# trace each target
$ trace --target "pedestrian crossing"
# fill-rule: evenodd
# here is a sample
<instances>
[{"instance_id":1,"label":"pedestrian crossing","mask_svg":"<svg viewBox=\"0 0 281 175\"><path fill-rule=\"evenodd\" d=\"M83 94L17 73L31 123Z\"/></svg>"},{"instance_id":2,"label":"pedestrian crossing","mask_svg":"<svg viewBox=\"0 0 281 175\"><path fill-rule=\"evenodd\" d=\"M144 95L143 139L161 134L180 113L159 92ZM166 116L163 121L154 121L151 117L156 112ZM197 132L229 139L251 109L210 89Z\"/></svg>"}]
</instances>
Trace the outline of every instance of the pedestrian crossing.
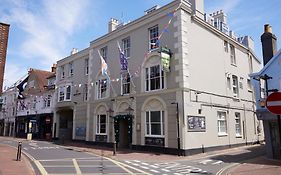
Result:
<instances>
[{"instance_id":1,"label":"pedestrian crossing","mask_svg":"<svg viewBox=\"0 0 281 175\"><path fill-rule=\"evenodd\" d=\"M159 163L155 162L151 163L152 162L146 162L138 160L131 160L123 161L127 164L131 166L138 167L136 168L142 169L152 174L159 174L166 175L170 174L177 175L183 175L192 173L207 174L213 174L205 170L201 167L206 165L213 166L217 166L223 163L224 162L220 160L216 160L206 159L204 160L198 160L191 163L193 165L186 165L186 163L182 162L165 162Z\"/></svg>"}]
</instances>

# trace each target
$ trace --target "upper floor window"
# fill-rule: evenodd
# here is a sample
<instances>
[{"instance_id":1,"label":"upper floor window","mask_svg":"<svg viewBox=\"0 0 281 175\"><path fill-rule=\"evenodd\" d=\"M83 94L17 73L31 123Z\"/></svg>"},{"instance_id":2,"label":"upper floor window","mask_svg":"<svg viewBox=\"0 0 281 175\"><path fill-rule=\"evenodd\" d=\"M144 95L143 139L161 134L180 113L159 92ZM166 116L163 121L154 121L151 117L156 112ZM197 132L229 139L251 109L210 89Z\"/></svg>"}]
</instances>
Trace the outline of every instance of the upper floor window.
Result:
<instances>
[{"instance_id":1,"label":"upper floor window","mask_svg":"<svg viewBox=\"0 0 281 175\"><path fill-rule=\"evenodd\" d=\"M251 55L249 57L249 72L252 73L253 73L253 59Z\"/></svg>"},{"instance_id":2,"label":"upper floor window","mask_svg":"<svg viewBox=\"0 0 281 175\"><path fill-rule=\"evenodd\" d=\"M96 134L106 134L106 115L102 114L103 115L97 115L96 124Z\"/></svg>"},{"instance_id":3,"label":"upper floor window","mask_svg":"<svg viewBox=\"0 0 281 175\"><path fill-rule=\"evenodd\" d=\"M218 134L221 135L226 135L227 133L227 125L226 112L222 112L220 111L216 114L218 114L218 118L217 122L218 128Z\"/></svg>"},{"instance_id":4,"label":"upper floor window","mask_svg":"<svg viewBox=\"0 0 281 175\"><path fill-rule=\"evenodd\" d=\"M224 51L227 52L228 52L228 42L226 41L224 41Z\"/></svg>"},{"instance_id":5,"label":"upper floor window","mask_svg":"<svg viewBox=\"0 0 281 175\"><path fill-rule=\"evenodd\" d=\"M123 39L122 42L122 47L125 57L128 58L130 57L130 48L131 46L130 41L130 37Z\"/></svg>"},{"instance_id":6,"label":"upper floor window","mask_svg":"<svg viewBox=\"0 0 281 175\"><path fill-rule=\"evenodd\" d=\"M88 75L89 73L89 59L87 59L89 58L85 59L85 75Z\"/></svg>"},{"instance_id":7,"label":"upper floor window","mask_svg":"<svg viewBox=\"0 0 281 175\"><path fill-rule=\"evenodd\" d=\"M64 101L70 101L71 99L71 85L67 85L59 87L58 96L58 100L59 102Z\"/></svg>"},{"instance_id":8,"label":"upper floor window","mask_svg":"<svg viewBox=\"0 0 281 175\"><path fill-rule=\"evenodd\" d=\"M248 91L252 91L252 87L251 80L249 79L247 79L247 83Z\"/></svg>"},{"instance_id":9,"label":"upper floor window","mask_svg":"<svg viewBox=\"0 0 281 175\"><path fill-rule=\"evenodd\" d=\"M241 118L240 113L236 112L235 113L235 124L236 136L241 136L242 135L241 124Z\"/></svg>"},{"instance_id":10,"label":"upper floor window","mask_svg":"<svg viewBox=\"0 0 281 175\"><path fill-rule=\"evenodd\" d=\"M64 79L65 75L65 71L64 66L61 66L60 69L60 75L61 79Z\"/></svg>"},{"instance_id":11,"label":"upper floor window","mask_svg":"<svg viewBox=\"0 0 281 175\"><path fill-rule=\"evenodd\" d=\"M164 89L164 73L161 69L160 65L154 65L156 66L152 66L145 69L145 73L146 87L146 91L158 90L159 89Z\"/></svg>"},{"instance_id":12,"label":"upper floor window","mask_svg":"<svg viewBox=\"0 0 281 175\"><path fill-rule=\"evenodd\" d=\"M96 82L97 88L97 99L101 99L106 97L107 95L107 83L108 85L107 79L101 79Z\"/></svg>"},{"instance_id":13,"label":"upper floor window","mask_svg":"<svg viewBox=\"0 0 281 175\"><path fill-rule=\"evenodd\" d=\"M236 61L235 48L231 43L230 45L230 53L231 63L232 65L236 65Z\"/></svg>"},{"instance_id":14,"label":"upper floor window","mask_svg":"<svg viewBox=\"0 0 281 175\"><path fill-rule=\"evenodd\" d=\"M234 97L238 97L239 93L238 84L238 77L234 75L232 75L232 89Z\"/></svg>"},{"instance_id":15,"label":"upper floor window","mask_svg":"<svg viewBox=\"0 0 281 175\"><path fill-rule=\"evenodd\" d=\"M163 136L165 135L164 124L164 111L147 111L146 114L146 127L145 125L146 131L146 135L149 136Z\"/></svg>"},{"instance_id":16,"label":"upper floor window","mask_svg":"<svg viewBox=\"0 0 281 175\"><path fill-rule=\"evenodd\" d=\"M265 99L266 97L266 84L264 79L260 79L260 97L261 99Z\"/></svg>"},{"instance_id":17,"label":"upper floor window","mask_svg":"<svg viewBox=\"0 0 281 175\"><path fill-rule=\"evenodd\" d=\"M69 70L68 68L69 74L69 76L73 76L73 62L70 62L69 65Z\"/></svg>"},{"instance_id":18,"label":"upper floor window","mask_svg":"<svg viewBox=\"0 0 281 175\"><path fill-rule=\"evenodd\" d=\"M130 79L130 74L126 72L121 75L122 76L121 79L122 86L121 87L121 94L129 94L130 92L130 82L131 84Z\"/></svg>"},{"instance_id":19,"label":"upper floor window","mask_svg":"<svg viewBox=\"0 0 281 175\"><path fill-rule=\"evenodd\" d=\"M159 35L158 26L153 26L155 27L149 28L149 50L155 49L159 47L158 37Z\"/></svg>"},{"instance_id":20,"label":"upper floor window","mask_svg":"<svg viewBox=\"0 0 281 175\"><path fill-rule=\"evenodd\" d=\"M102 56L106 63L107 61L107 49L108 51L107 46L106 46L100 49L100 51L101 56Z\"/></svg>"},{"instance_id":21,"label":"upper floor window","mask_svg":"<svg viewBox=\"0 0 281 175\"><path fill-rule=\"evenodd\" d=\"M47 98L47 105L45 106L50 107L51 105L51 100L52 96L50 95L48 95Z\"/></svg>"}]
</instances>

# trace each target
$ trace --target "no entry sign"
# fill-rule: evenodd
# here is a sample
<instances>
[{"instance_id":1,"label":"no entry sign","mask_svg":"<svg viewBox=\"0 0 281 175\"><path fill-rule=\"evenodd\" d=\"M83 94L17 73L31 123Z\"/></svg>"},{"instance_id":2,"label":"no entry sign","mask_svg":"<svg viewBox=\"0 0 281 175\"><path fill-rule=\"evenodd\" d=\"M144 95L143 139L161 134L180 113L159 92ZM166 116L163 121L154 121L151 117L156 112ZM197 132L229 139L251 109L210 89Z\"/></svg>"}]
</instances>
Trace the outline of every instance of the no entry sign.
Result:
<instances>
[{"instance_id":1,"label":"no entry sign","mask_svg":"<svg viewBox=\"0 0 281 175\"><path fill-rule=\"evenodd\" d=\"M275 92L271 94L267 97L266 102L266 106L269 111L275 114L280 115L281 113L281 92Z\"/></svg>"}]
</instances>

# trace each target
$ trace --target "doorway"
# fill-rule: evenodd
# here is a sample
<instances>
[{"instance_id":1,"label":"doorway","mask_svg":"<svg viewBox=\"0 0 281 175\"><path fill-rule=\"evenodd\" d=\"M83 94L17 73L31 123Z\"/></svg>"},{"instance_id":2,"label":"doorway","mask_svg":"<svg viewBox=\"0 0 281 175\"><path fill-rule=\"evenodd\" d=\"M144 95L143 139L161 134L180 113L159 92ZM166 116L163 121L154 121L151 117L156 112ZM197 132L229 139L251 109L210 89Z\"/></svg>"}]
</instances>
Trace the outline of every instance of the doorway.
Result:
<instances>
[{"instance_id":1,"label":"doorway","mask_svg":"<svg viewBox=\"0 0 281 175\"><path fill-rule=\"evenodd\" d=\"M128 120L126 119L122 119L119 124L120 126L120 131L119 135L120 133L119 146L121 148L129 148L128 129Z\"/></svg>"},{"instance_id":2,"label":"doorway","mask_svg":"<svg viewBox=\"0 0 281 175\"><path fill-rule=\"evenodd\" d=\"M132 115L116 115L118 116L114 116L114 125L115 141L117 142L117 146L120 148L130 148L131 142L132 144Z\"/></svg>"}]
</instances>

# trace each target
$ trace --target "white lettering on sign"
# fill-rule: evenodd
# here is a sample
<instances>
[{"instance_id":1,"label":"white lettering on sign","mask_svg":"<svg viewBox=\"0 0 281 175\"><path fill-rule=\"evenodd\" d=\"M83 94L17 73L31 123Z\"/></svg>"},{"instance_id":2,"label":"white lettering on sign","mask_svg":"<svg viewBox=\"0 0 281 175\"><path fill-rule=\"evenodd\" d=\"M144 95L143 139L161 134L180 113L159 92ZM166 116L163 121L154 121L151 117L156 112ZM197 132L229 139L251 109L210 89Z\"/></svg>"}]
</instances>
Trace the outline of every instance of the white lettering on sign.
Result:
<instances>
[{"instance_id":1,"label":"white lettering on sign","mask_svg":"<svg viewBox=\"0 0 281 175\"><path fill-rule=\"evenodd\" d=\"M281 101L268 101L267 104L267 106L281 106Z\"/></svg>"}]
</instances>

